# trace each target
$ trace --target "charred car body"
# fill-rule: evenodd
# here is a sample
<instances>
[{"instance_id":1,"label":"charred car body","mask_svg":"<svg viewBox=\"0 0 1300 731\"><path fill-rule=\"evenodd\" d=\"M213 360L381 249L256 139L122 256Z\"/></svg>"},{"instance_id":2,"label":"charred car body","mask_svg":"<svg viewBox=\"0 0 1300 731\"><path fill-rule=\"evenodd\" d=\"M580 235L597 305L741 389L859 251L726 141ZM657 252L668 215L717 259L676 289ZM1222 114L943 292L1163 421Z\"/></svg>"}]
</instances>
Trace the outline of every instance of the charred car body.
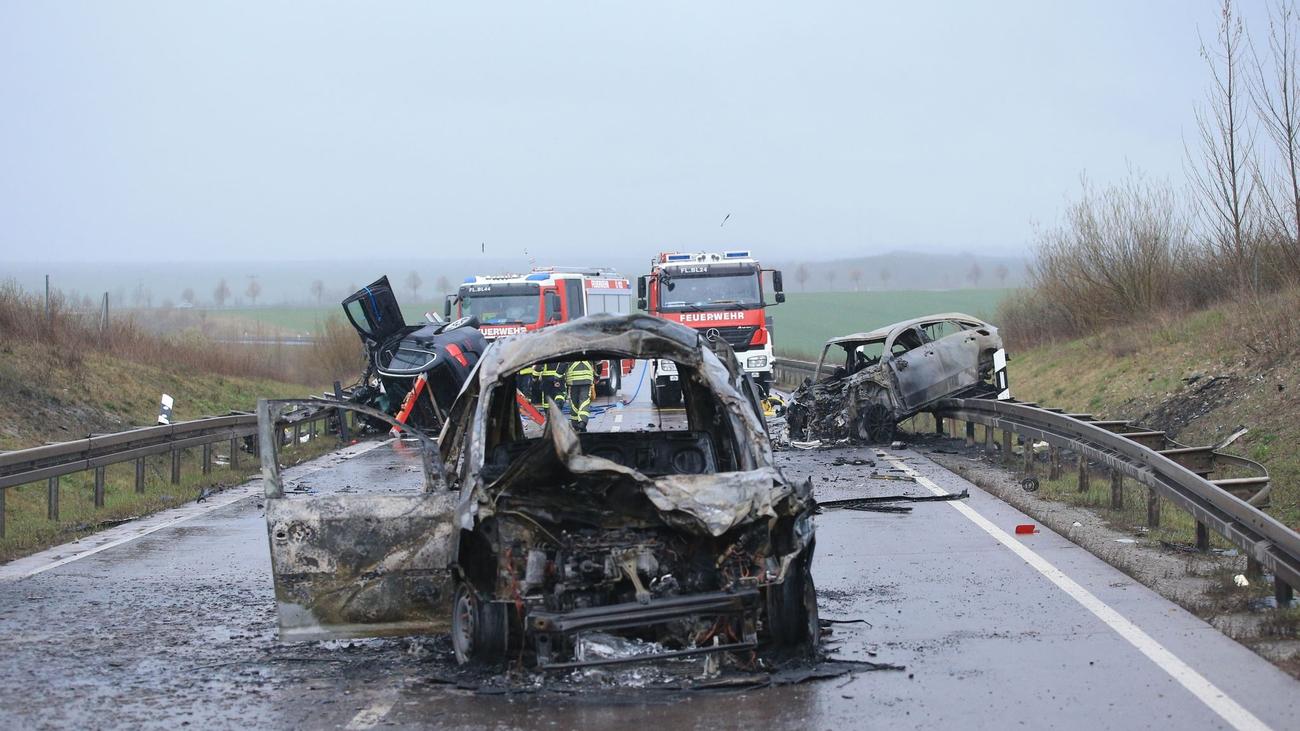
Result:
<instances>
[{"instance_id":1,"label":"charred car body","mask_svg":"<svg viewBox=\"0 0 1300 731\"><path fill-rule=\"evenodd\" d=\"M429 490L421 495L324 496L290 500L272 497L268 478L267 517L283 636L289 639L450 631L457 660L519 658L540 667L561 668L596 662L582 657L581 642L586 633L602 632L653 642L658 650L631 660L753 649L763 644L811 648L820 634L810 567L814 544L810 485L791 485L773 464L771 446L751 397L736 387L736 377L693 329L660 318L592 316L541 331L500 340L486 353L456 402L440 438L440 459L430 459ZM678 364L684 385L685 423L676 429L577 433L554 406L543 429L522 421L517 407L516 374L534 363L596 358L668 359Z\"/></svg>"},{"instance_id":2,"label":"charred car body","mask_svg":"<svg viewBox=\"0 0 1300 731\"><path fill-rule=\"evenodd\" d=\"M818 380L808 379L795 394L786 416L793 439L853 439L874 444L892 440L896 423L920 412L939 399L976 393L1006 391L1005 354L996 326L962 313L944 313L900 322L867 332L833 338L825 344L815 372L819 374L834 370Z\"/></svg>"},{"instance_id":3,"label":"charred car body","mask_svg":"<svg viewBox=\"0 0 1300 731\"><path fill-rule=\"evenodd\" d=\"M407 325L386 275L345 299L342 304L346 316L359 335L367 351L367 364L360 383L352 392L352 400L391 415L404 410L402 421L425 431L437 431L442 425L444 417L488 344L471 317L447 323L437 322Z\"/></svg>"}]
</instances>

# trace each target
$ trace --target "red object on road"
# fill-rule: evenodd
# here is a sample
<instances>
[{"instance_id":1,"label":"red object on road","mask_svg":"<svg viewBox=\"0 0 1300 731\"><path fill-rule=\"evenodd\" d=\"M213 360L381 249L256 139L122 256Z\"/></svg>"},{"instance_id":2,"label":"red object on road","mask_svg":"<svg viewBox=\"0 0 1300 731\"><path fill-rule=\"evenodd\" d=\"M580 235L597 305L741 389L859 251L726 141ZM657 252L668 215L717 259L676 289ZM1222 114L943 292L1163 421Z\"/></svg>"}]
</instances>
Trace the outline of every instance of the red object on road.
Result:
<instances>
[{"instance_id":1,"label":"red object on road","mask_svg":"<svg viewBox=\"0 0 1300 731\"><path fill-rule=\"evenodd\" d=\"M1020 524L1015 527L1015 531L1016 535L1033 534L1037 532L1035 524Z\"/></svg>"}]
</instances>

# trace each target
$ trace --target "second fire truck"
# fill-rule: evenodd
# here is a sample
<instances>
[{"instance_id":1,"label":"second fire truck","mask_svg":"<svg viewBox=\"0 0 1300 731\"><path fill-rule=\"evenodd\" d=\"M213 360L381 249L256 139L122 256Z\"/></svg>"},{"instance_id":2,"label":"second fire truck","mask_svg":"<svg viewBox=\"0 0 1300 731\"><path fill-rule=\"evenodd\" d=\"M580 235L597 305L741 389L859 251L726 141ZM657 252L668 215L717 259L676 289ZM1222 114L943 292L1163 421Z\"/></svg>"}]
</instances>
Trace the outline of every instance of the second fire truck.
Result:
<instances>
[{"instance_id":1,"label":"second fire truck","mask_svg":"<svg viewBox=\"0 0 1300 731\"><path fill-rule=\"evenodd\" d=\"M748 251L727 251L719 253L662 253L652 264L651 273L638 279L638 306L655 316L676 321L700 331L708 340L723 339L733 348L744 371L751 375L766 394L772 382L774 363L772 336L766 317L763 273L770 272L775 305L785 301L780 271L763 269ZM681 402L681 391L674 363L656 360L652 365L653 384L652 399L656 405L675 406Z\"/></svg>"},{"instance_id":2,"label":"second fire truck","mask_svg":"<svg viewBox=\"0 0 1300 731\"><path fill-rule=\"evenodd\" d=\"M450 319L454 310L457 317L475 316L480 323L479 330L489 341L504 336L533 331L595 313L628 314L631 310L631 291L628 279L608 268L537 267L527 274L467 276L455 295L448 295L443 313ZM631 360L619 365L603 360L599 365L597 392L600 396L618 393L623 376L630 372Z\"/></svg>"}]
</instances>

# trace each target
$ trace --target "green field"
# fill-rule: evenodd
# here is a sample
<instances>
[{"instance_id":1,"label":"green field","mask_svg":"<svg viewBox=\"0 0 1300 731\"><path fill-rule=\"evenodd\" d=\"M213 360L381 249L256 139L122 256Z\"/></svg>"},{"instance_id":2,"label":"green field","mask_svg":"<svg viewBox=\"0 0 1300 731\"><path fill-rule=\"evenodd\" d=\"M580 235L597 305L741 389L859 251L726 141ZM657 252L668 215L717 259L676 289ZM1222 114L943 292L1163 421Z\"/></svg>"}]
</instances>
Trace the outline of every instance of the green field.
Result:
<instances>
[{"instance_id":1,"label":"green field","mask_svg":"<svg viewBox=\"0 0 1300 731\"><path fill-rule=\"evenodd\" d=\"M792 292L785 303L767 310L774 319L775 339L778 352L792 356L812 356L819 352L824 341L833 336L868 330L897 321L939 312L956 311L991 319L998 304L1008 291L1003 289L961 289L940 291L916 290L850 292ZM209 310L207 316L210 320L227 321L246 329L262 326L265 335L298 335L315 333L326 317L336 314L342 317L342 309L337 305L320 306L280 306L223 310ZM441 302L416 305L403 305L406 322L414 323L423 321L423 313L432 309L441 314Z\"/></svg>"},{"instance_id":2,"label":"green field","mask_svg":"<svg viewBox=\"0 0 1300 731\"><path fill-rule=\"evenodd\" d=\"M956 311L987 319L993 317L998 304L1009 290L1001 289L962 289L940 291L918 290L892 291L787 293L787 302L768 310L774 321L774 337L777 353L794 357L815 357L829 337L869 330L894 322L935 313Z\"/></svg>"},{"instance_id":3,"label":"green field","mask_svg":"<svg viewBox=\"0 0 1300 731\"><path fill-rule=\"evenodd\" d=\"M211 321L230 324L251 332L257 331L266 336L298 336L315 334L326 319L331 316L344 317L343 308L337 304L318 306L277 306L215 310L206 310L206 318ZM424 312L433 311L442 315L442 303L419 305L402 305L404 319L409 323L424 322Z\"/></svg>"}]
</instances>

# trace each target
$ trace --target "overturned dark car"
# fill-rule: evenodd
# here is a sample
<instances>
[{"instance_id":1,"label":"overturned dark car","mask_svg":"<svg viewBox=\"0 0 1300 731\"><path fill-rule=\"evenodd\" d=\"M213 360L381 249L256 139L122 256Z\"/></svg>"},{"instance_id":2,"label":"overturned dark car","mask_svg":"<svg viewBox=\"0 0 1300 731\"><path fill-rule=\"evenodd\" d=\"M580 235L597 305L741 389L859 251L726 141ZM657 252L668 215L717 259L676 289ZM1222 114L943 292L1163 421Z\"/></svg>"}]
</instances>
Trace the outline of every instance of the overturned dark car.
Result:
<instances>
[{"instance_id":1,"label":"overturned dark car","mask_svg":"<svg viewBox=\"0 0 1300 731\"><path fill-rule=\"evenodd\" d=\"M350 391L352 400L398 418L402 422L427 432L435 432L441 428L446 414L487 345L473 318L462 318L456 321L407 324L387 277L383 276L345 299L342 304L346 316L360 337L366 350L367 362L360 383ZM372 425L384 429L380 421Z\"/></svg>"},{"instance_id":2,"label":"overturned dark car","mask_svg":"<svg viewBox=\"0 0 1300 731\"><path fill-rule=\"evenodd\" d=\"M818 380L809 379L795 392L787 411L790 439L852 440L873 443L892 441L897 423L920 412L940 398L1007 393L1006 356L996 326L962 313L943 313L904 321L866 332L833 338L826 343L817 365Z\"/></svg>"},{"instance_id":3,"label":"overturned dark car","mask_svg":"<svg viewBox=\"0 0 1300 731\"><path fill-rule=\"evenodd\" d=\"M449 413L436 458L427 459L428 491L420 495L373 494L286 499L268 482L267 517L282 635L288 639L449 632L458 661L516 659L536 667L553 669L714 653L748 653L762 646L811 649L820 635L810 567L814 546L810 484L790 484L773 464L772 448L759 413L722 360L688 327L651 316L594 316L498 341L487 351ZM516 374L535 363L606 359L666 359L676 363L683 385L685 413L677 421L628 430L577 432L554 405L542 427L520 416ZM594 659L583 652L585 638L611 635L650 649L619 659ZM263 406L264 418L274 419L273 403Z\"/></svg>"}]
</instances>

